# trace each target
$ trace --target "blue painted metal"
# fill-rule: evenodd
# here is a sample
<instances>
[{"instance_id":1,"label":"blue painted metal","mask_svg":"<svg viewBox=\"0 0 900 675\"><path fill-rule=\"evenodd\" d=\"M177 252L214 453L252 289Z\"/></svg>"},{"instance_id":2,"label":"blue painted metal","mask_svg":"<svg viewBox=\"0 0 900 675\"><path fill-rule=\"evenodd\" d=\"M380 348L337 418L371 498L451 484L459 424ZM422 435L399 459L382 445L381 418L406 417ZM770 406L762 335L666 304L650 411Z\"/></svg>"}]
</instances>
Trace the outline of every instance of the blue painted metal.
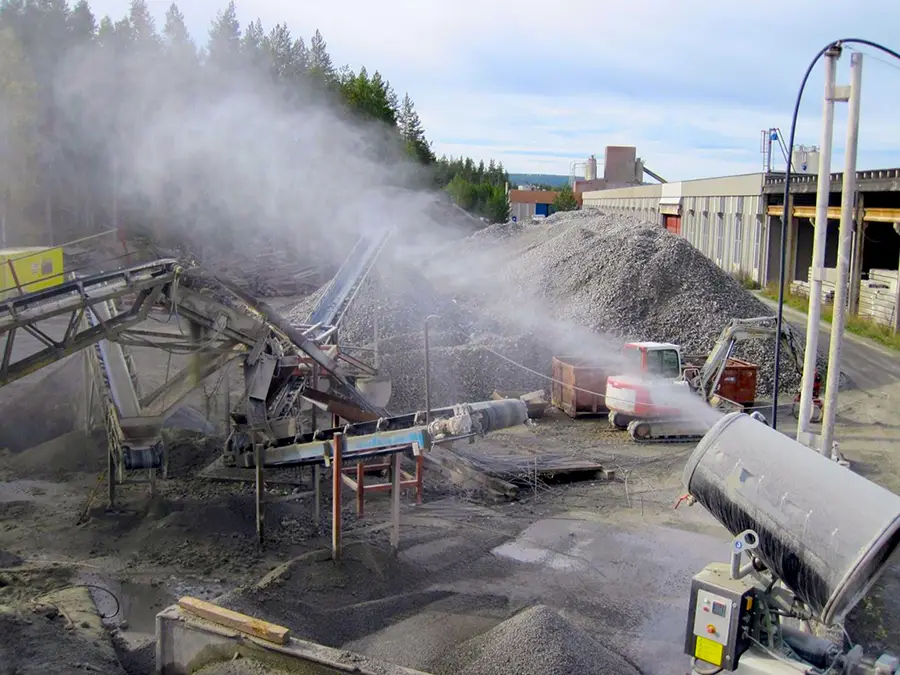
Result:
<instances>
[{"instance_id":1,"label":"blue painted metal","mask_svg":"<svg viewBox=\"0 0 900 675\"><path fill-rule=\"evenodd\" d=\"M550 215L550 205L548 204L537 203L535 206L535 215L546 216Z\"/></svg>"},{"instance_id":2,"label":"blue painted metal","mask_svg":"<svg viewBox=\"0 0 900 675\"><path fill-rule=\"evenodd\" d=\"M385 453L407 448L415 444L424 449L430 448L431 439L424 425L411 428L381 432L359 436L345 436L343 458L349 460L361 455L369 456L380 451ZM276 466L318 463L323 463L326 456L331 454L331 441L323 440L266 449L266 466Z\"/></svg>"}]
</instances>

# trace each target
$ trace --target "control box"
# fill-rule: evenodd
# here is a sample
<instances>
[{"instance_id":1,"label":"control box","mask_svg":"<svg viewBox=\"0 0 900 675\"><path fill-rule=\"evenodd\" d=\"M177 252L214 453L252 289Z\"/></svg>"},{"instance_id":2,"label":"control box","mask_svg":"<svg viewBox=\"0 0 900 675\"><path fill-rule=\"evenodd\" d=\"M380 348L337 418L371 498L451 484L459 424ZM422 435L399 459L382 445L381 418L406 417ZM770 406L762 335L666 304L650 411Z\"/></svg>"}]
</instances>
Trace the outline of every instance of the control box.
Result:
<instances>
[{"instance_id":1,"label":"control box","mask_svg":"<svg viewBox=\"0 0 900 675\"><path fill-rule=\"evenodd\" d=\"M746 636L755 610L755 586L751 578L734 580L730 576L730 565L713 562L692 578L689 612L686 633L685 652L698 660L727 671L737 670L739 657L751 644Z\"/></svg>"}]
</instances>

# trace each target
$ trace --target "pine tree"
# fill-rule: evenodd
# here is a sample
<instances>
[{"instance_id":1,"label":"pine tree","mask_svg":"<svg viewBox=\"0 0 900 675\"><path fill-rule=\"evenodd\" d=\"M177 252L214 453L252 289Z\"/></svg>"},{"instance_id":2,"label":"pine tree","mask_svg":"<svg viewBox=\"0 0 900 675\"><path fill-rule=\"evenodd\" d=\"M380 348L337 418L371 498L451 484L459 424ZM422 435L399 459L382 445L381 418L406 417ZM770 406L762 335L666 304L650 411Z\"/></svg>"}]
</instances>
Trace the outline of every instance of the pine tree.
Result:
<instances>
[{"instance_id":1,"label":"pine tree","mask_svg":"<svg viewBox=\"0 0 900 675\"><path fill-rule=\"evenodd\" d=\"M255 21L250 23L245 30L241 44L241 51L245 61L255 68L261 68L266 61L267 57L265 46L266 35L261 21L258 17Z\"/></svg>"},{"instance_id":2,"label":"pine tree","mask_svg":"<svg viewBox=\"0 0 900 675\"><path fill-rule=\"evenodd\" d=\"M15 221L21 221L34 196L32 191L35 184L37 151L35 122L38 110L37 87L27 62L23 48L12 29L0 25L0 101L4 101L0 113L0 231L4 238ZM9 241L0 241L0 246L7 246Z\"/></svg>"},{"instance_id":3,"label":"pine tree","mask_svg":"<svg viewBox=\"0 0 900 675\"><path fill-rule=\"evenodd\" d=\"M211 25L209 32L208 46L209 62L220 69L223 73L227 73L237 68L240 62L241 42L241 28L237 18L235 3L231 0L225 10L219 12Z\"/></svg>"},{"instance_id":4,"label":"pine tree","mask_svg":"<svg viewBox=\"0 0 900 675\"><path fill-rule=\"evenodd\" d=\"M77 45L81 45L93 41L96 35L97 29L97 23L87 0L79 0L70 13L68 17L67 25L70 38L70 44Z\"/></svg>"},{"instance_id":5,"label":"pine tree","mask_svg":"<svg viewBox=\"0 0 900 675\"><path fill-rule=\"evenodd\" d=\"M138 50L143 51L152 52L159 48L160 44L160 39L156 31L155 23L150 14L145 0L132 0L130 7L129 18L133 40Z\"/></svg>"},{"instance_id":6,"label":"pine tree","mask_svg":"<svg viewBox=\"0 0 900 675\"><path fill-rule=\"evenodd\" d=\"M406 93L401 104L399 119L401 134L408 154L422 163L427 164L434 161L434 156L427 141L417 112L410 96Z\"/></svg>"},{"instance_id":7,"label":"pine tree","mask_svg":"<svg viewBox=\"0 0 900 675\"><path fill-rule=\"evenodd\" d=\"M400 118L401 106L399 99L394 89L391 87L390 82L386 82L385 85L386 98L388 106L392 112L397 126L401 126L402 122Z\"/></svg>"},{"instance_id":8,"label":"pine tree","mask_svg":"<svg viewBox=\"0 0 900 675\"><path fill-rule=\"evenodd\" d=\"M336 73L330 56L327 51L327 45L320 31L317 29L311 40L309 50L309 71L311 76L320 82L327 84L333 83L336 79Z\"/></svg>"},{"instance_id":9,"label":"pine tree","mask_svg":"<svg viewBox=\"0 0 900 675\"><path fill-rule=\"evenodd\" d=\"M300 39L293 39L290 31L286 24L277 24L264 41L270 64L270 71L274 80L282 84L289 85L297 83L306 71L307 65L307 54L304 42Z\"/></svg>"}]
</instances>

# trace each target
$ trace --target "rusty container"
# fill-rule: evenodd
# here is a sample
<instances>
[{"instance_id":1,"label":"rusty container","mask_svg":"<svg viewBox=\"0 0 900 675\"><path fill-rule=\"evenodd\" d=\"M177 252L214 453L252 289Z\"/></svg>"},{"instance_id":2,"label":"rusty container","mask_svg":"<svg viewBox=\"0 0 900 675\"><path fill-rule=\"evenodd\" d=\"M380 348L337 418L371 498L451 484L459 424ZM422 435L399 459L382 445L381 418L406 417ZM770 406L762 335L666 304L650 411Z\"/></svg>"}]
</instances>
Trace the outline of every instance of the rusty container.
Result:
<instances>
[{"instance_id":1,"label":"rusty container","mask_svg":"<svg viewBox=\"0 0 900 675\"><path fill-rule=\"evenodd\" d=\"M573 357L554 357L552 361L552 372L551 403L571 417L594 414L604 414L608 412L604 397L607 378L610 372L610 367L591 360Z\"/></svg>"},{"instance_id":2,"label":"rusty container","mask_svg":"<svg viewBox=\"0 0 900 675\"><path fill-rule=\"evenodd\" d=\"M758 365L736 358L729 358L715 393L722 397L745 407L754 405L756 398L758 374ZM699 356L684 356L684 362L686 366L700 368L705 361L707 357Z\"/></svg>"},{"instance_id":3,"label":"rusty container","mask_svg":"<svg viewBox=\"0 0 900 675\"><path fill-rule=\"evenodd\" d=\"M758 365L735 358L729 358L716 391L719 395L746 407L752 406L756 399L758 372Z\"/></svg>"}]
</instances>

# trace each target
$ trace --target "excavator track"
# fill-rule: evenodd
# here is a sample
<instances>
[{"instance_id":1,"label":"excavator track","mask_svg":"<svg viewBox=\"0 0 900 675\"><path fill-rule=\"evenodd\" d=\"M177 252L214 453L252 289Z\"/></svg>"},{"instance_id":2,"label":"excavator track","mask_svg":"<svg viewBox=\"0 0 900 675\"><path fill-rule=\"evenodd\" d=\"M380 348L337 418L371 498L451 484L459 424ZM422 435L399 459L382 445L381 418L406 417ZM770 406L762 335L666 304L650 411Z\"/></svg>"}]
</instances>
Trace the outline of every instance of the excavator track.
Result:
<instances>
[{"instance_id":1,"label":"excavator track","mask_svg":"<svg viewBox=\"0 0 900 675\"><path fill-rule=\"evenodd\" d=\"M648 444L655 443L666 443L673 444L698 442L707 431L698 429L696 422L692 420L678 419L656 420L639 419L629 422L627 429L630 436L635 442Z\"/></svg>"}]
</instances>

